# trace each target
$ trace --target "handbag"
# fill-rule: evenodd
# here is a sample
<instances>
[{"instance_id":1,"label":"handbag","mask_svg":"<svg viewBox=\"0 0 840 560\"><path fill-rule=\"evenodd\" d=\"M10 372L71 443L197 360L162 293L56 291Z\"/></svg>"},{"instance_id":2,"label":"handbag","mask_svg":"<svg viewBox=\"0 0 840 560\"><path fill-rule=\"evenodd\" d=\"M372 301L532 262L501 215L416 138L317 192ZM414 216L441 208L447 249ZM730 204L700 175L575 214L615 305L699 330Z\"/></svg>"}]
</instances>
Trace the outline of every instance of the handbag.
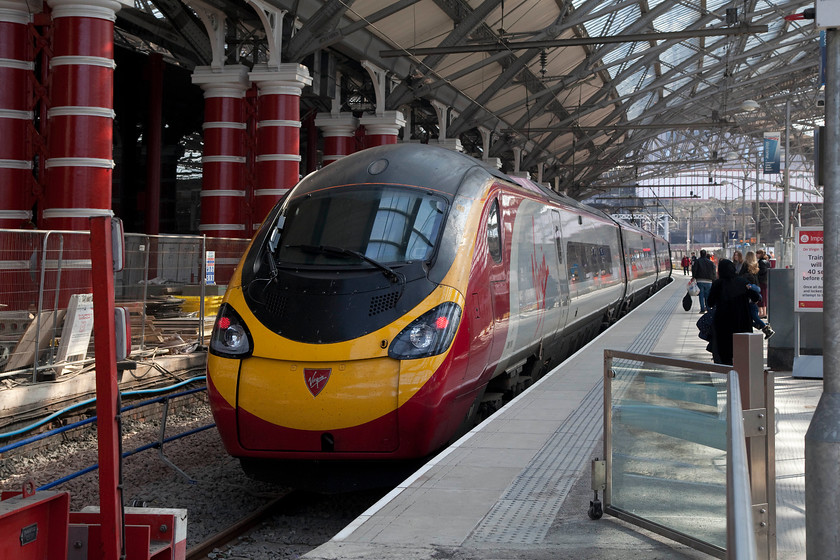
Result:
<instances>
[{"instance_id":1,"label":"handbag","mask_svg":"<svg viewBox=\"0 0 840 560\"><path fill-rule=\"evenodd\" d=\"M691 309L692 303L692 298L689 292L687 292L682 300L682 306L685 311L689 311Z\"/></svg>"},{"instance_id":2,"label":"handbag","mask_svg":"<svg viewBox=\"0 0 840 560\"><path fill-rule=\"evenodd\" d=\"M704 315L700 317L696 323L698 330L698 337L706 341L711 341L712 338L713 324L715 309L711 307Z\"/></svg>"},{"instance_id":3,"label":"handbag","mask_svg":"<svg viewBox=\"0 0 840 560\"><path fill-rule=\"evenodd\" d=\"M699 285L698 287L697 282L693 277L690 281L689 279L688 288L688 293L692 296L698 296L700 292Z\"/></svg>"}]
</instances>

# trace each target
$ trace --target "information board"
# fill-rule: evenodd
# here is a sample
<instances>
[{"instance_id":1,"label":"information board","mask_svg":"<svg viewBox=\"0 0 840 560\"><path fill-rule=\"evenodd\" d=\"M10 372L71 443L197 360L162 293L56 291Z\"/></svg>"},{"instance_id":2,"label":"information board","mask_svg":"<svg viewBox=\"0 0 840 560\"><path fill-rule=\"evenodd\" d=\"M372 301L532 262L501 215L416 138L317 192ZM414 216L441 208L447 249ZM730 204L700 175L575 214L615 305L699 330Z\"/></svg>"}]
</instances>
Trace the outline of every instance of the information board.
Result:
<instances>
[{"instance_id":1,"label":"information board","mask_svg":"<svg viewBox=\"0 0 840 560\"><path fill-rule=\"evenodd\" d=\"M823 307L823 230L819 228L797 228L795 234L796 238L795 281L795 312L822 311Z\"/></svg>"}]
</instances>

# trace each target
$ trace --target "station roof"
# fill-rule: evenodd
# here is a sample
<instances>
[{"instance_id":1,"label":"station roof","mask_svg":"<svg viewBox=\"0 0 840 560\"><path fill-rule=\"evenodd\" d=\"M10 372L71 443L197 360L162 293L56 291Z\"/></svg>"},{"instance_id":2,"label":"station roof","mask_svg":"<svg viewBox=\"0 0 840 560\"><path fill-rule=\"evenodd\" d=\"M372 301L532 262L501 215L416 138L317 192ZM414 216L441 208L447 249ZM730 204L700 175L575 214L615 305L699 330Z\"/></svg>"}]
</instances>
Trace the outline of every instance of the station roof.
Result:
<instances>
[{"instance_id":1,"label":"station roof","mask_svg":"<svg viewBox=\"0 0 840 560\"><path fill-rule=\"evenodd\" d=\"M597 190L694 167L727 166L732 160L753 158L764 131L784 130L789 102L793 150L807 158L812 150L811 130L822 121L823 109L817 102L819 86L819 34L812 20L787 21L783 18L813 6L813 1L723 0L415 0L251 0L269 8L284 10L281 61L317 66L323 76L343 75L342 111L373 112L375 101L372 83L358 62L365 60L389 73L385 110L412 110L415 136L436 137L440 130L432 100L451 108L446 137L460 139L466 152L481 156L481 128L493 134L488 157L502 159L508 172L515 152L521 152L520 169L534 172L542 164L542 177L579 199ZM170 62L190 68L211 63L212 53L208 36L196 13L199 0L187 0L190 7L176 0L135 0L135 6L118 12L117 41L134 49L162 52ZM200 0L227 15L227 61L250 65L269 61L269 43L255 7L242 0ZM319 80L301 101L307 106L328 113L333 89L327 80Z\"/></svg>"}]
</instances>

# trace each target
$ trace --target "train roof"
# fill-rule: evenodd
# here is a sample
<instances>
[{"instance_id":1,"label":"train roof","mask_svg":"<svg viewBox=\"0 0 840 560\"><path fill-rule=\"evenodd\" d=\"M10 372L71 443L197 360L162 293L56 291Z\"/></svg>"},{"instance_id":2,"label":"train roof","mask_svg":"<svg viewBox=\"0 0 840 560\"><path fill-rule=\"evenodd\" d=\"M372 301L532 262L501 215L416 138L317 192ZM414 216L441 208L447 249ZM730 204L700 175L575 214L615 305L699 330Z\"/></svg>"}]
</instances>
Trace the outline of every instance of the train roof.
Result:
<instances>
[{"instance_id":1,"label":"train roof","mask_svg":"<svg viewBox=\"0 0 840 560\"><path fill-rule=\"evenodd\" d=\"M497 170L484 165L480 160L437 146L402 143L369 148L345 157L304 178L296 188L295 196L344 185L378 183L418 187L453 196L457 194L466 175L473 170L482 170L488 174L506 180L510 179Z\"/></svg>"}]
</instances>

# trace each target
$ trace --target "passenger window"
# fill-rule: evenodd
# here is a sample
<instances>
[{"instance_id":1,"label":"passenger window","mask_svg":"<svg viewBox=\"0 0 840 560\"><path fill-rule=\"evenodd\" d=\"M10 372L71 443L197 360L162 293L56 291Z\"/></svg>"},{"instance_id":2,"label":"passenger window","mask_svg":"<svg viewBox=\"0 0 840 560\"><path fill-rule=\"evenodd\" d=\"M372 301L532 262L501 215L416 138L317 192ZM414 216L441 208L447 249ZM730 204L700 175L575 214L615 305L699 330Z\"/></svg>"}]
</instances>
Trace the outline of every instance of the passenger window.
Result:
<instances>
[{"instance_id":1,"label":"passenger window","mask_svg":"<svg viewBox=\"0 0 840 560\"><path fill-rule=\"evenodd\" d=\"M487 222L487 241L489 253L495 262L500 263L502 259L501 230L499 220L499 208L498 201L494 200Z\"/></svg>"}]
</instances>

